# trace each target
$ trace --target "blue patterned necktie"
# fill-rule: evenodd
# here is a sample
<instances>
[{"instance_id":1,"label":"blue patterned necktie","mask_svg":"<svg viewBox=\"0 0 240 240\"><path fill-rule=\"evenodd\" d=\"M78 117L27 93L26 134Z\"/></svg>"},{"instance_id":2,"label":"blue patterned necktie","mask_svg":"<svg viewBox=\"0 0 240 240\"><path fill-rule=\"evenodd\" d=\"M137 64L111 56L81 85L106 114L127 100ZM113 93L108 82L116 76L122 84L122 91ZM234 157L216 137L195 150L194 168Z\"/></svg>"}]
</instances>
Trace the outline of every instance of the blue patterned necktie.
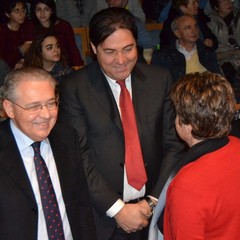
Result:
<instances>
[{"instance_id":1,"label":"blue patterned necktie","mask_svg":"<svg viewBox=\"0 0 240 240\"><path fill-rule=\"evenodd\" d=\"M48 169L45 162L40 153L40 146L41 142L34 142L31 146L33 147L34 153L34 161L39 187L41 198L42 205L46 223L49 240L65 240L62 221L55 193L49 173Z\"/></svg>"}]
</instances>

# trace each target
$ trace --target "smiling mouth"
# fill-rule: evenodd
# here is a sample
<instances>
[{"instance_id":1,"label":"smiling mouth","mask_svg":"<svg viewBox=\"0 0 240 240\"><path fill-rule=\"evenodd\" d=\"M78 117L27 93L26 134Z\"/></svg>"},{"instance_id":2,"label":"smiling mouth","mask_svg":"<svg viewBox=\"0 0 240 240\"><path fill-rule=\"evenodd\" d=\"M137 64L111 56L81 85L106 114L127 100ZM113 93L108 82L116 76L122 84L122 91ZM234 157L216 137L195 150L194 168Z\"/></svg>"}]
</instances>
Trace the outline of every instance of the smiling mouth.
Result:
<instances>
[{"instance_id":1,"label":"smiling mouth","mask_svg":"<svg viewBox=\"0 0 240 240\"><path fill-rule=\"evenodd\" d=\"M44 128L49 126L49 122L42 122L40 123L34 123L39 127L44 127Z\"/></svg>"}]
</instances>

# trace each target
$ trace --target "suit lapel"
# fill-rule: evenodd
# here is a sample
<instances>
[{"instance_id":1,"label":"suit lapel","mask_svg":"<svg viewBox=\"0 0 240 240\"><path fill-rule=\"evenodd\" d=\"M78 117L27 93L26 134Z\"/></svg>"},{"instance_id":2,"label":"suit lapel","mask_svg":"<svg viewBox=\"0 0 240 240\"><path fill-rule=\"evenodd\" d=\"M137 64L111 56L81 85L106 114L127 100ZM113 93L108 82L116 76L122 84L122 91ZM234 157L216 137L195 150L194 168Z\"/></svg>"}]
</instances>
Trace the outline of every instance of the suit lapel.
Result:
<instances>
[{"instance_id":1,"label":"suit lapel","mask_svg":"<svg viewBox=\"0 0 240 240\"><path fill-rule=\"evenodd\" d=\"M145 82L145 78L139 70L140 69L136 66L133 71L132 74L131 78L132 88L132 100L135 113L136 120L138 128L139 136L141 136L141 130L142 128L140 126L145 123L143 122L146 118L146 113L147 99L146 92L148 92L147 87L144 83Z\"/></svg>"},{"instance_id":2,"label":"suit lapel","mask_svg":"<svg viewBox=\"0 0 240 240\"><path fill-rule=\"evenodd\" d=\"M22 190L32 201L36 202L35 199L31 184L26 171L19 151L13 135L10 128L9 121L5 121L1 126L0 130L1 134L0 143L0 165L3 169L15 183L18 187L22 189Z\"/></svg>"},{"instance_id":3,"label":"suit lapel","mask_svg":"<svg viewBox=\"0 0 240 240\"><path fill-rule=\"evenodd\" d=\"M99 106L99 108L103 110L102 112L112 119L112 121L116 124L118 128L122 131L122 127L121 120L117 106L117 105L110 87L108 83L106 78L102 72L99 65L96 63L95 67L95 71L92 71L88 74L93 75L89 77L91 86L90 85L91 96L95 98Z\"/></svg>"},{"instance_id":4,"label":"suit lapel","mask_svg":"<svg viewBox=\"0 0 240 240\"><path fill-rule=\"evenodd\" d=\"M95 98L97 103L98 103L99 107L106 116L110 116L112 120L117 126L123 132L121 120L118 108L112 92L106 78L102 72L99 65L95 62L94 68L91 68L91 72L87 73L91 76L87 78L89 79L91 96ZM145 81L145 77L142 73L137 64L133 70L131 78L132 84L132 99L136 117L136 119L139 131L140 136L140 127L141 121L145 120L146 110L147 101L146 92L148 92L144 83Z\"/></svg>"}]
</instances>

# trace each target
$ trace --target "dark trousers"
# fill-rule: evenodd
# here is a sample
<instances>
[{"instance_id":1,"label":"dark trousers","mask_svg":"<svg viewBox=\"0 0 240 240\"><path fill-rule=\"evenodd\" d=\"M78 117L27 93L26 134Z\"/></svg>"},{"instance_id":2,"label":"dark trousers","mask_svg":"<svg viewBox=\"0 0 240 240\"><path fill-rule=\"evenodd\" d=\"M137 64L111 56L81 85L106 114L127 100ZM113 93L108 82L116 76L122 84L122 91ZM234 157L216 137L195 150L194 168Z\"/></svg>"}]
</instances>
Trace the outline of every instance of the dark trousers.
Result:
<instances>
[{"instance_id":1,"label":"dark trousers","mask_svg":"<svg viewBox=\"0 0 240 240\"><path fill-rule=\"evenodd\" d=\"M148 236L148 227L143 229L143 230L132 233L126 233L123 229L119 228L116 227L115 231L114 231L112 236L111 236L110 240L147 240Z\"/></svg>"}]
</instances>

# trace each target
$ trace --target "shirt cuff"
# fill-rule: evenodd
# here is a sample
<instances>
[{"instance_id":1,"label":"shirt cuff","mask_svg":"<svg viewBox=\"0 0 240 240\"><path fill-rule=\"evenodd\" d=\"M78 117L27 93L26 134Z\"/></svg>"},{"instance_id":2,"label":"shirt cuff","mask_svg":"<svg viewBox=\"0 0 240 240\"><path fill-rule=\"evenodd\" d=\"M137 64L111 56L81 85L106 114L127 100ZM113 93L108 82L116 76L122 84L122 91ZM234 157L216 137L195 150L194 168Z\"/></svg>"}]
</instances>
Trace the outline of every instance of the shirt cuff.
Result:
<instances>
[{"instance_id":1,"label":"shirt cuff","mask_svg":"<svg viewBox=\"0 0 240 240\"><path fill-rule=\"evenodd\" d=\"M158 199L150 195L147 195L147 196L152 198L152 199L156 200L157 203L158 201Z\"/></svg>"},{"instance_id":2,"label":"shirt cuff","mask_svg":"<svg viewBox=\"0 0 240 240\"><path fill-rule=\"evenodd\" d=\"M109 208L106 213L108 215L106 216L113 217L124 207L125 203L120 199L119 199L112 205L113 206Z\"/></svg>"}]
</instances>

